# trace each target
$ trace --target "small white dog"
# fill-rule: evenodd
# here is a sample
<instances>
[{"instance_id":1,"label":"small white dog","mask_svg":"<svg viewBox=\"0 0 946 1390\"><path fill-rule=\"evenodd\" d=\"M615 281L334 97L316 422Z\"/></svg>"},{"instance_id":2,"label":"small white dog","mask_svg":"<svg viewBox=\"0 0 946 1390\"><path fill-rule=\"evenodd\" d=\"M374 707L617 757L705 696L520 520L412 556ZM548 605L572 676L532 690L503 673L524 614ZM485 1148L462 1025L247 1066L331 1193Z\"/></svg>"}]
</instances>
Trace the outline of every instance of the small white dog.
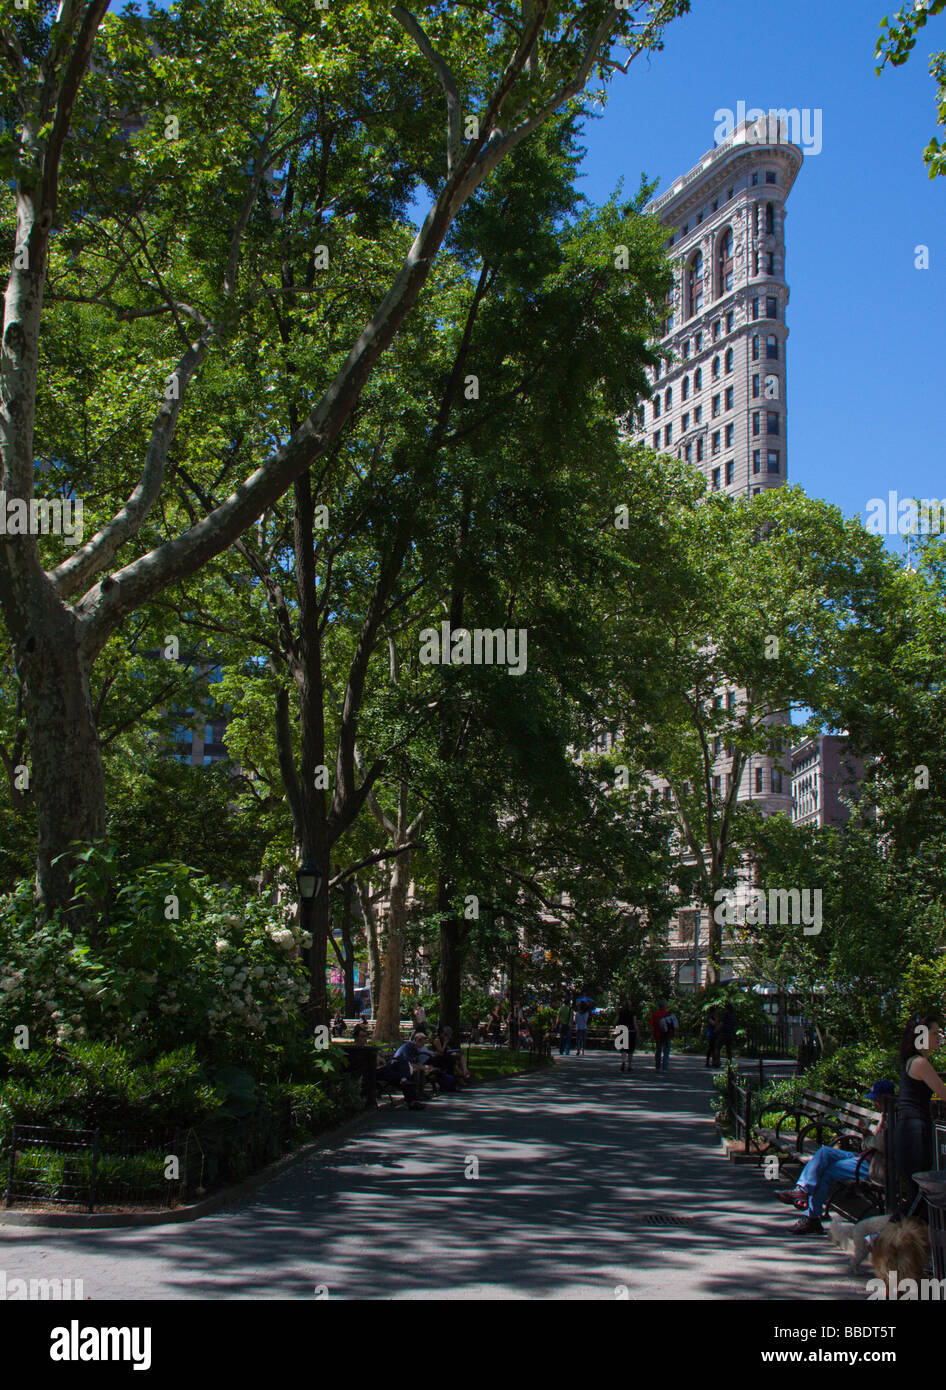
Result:
<instances>
[{"instance_id":1,"label":"small white dog","mask_svg":"<svg viewBox=\"0 0 946 1390\"><path fill-rule=\"evenodd\" d=\"M869 1252L869 1237L878 1233L889 1223L890 1217L885 1214L864 1219L855 1224L835 1217L830 1222L828 1234L841 1251L851 1256L850 1271L856 1274Z\"/></svg>"}]
</instances>

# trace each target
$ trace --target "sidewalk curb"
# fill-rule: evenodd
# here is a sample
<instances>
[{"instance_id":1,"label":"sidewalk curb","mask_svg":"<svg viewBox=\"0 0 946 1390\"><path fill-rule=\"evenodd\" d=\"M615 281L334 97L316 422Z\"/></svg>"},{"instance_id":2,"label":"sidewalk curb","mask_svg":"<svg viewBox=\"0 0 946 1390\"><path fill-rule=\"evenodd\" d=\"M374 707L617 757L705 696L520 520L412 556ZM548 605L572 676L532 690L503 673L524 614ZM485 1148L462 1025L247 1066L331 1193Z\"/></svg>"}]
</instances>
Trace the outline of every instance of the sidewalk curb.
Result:
<instances>
[{"instance_id":1,"label":"sidewalk curb","mask_svg":"<svg viewBox=\"0 0 946 1390\"><path fill-rule=\"evenodd\" d=\"M127 1213L35 1213L0 1210L0 1228L51 1228L81 1230L114 1229L159 1226L193 1221L214 1213L254 1193L260 1188L321 1150L331 1148L335 1142L347 1138L383 1112L377 1108L364 1110L333 1129L261 1169L242 1182L195 1203L159 1211ZM516 1081L551 1069L541 1067L504 1077L485 1079L476 1087Z\"/></svg>"}]
</instances>

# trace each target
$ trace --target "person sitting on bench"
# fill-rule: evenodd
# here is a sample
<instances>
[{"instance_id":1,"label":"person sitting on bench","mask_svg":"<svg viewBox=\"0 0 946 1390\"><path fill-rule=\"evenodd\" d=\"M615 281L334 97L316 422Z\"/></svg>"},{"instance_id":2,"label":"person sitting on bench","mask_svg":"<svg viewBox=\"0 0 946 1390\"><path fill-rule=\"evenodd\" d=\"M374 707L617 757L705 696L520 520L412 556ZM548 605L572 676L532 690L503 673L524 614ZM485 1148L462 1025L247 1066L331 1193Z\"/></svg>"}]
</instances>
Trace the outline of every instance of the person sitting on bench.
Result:
<instances>
[{"instance_id":1,"label":"person sitting on bench","mask_svg":"<svg viewBox=\"0 0 946 1390\"><path fill-rule=\"evenodd\" d=\"M778 1199L807 1212L791 1226L791 1233L801 1235L823 1233L822 1218L832 1191L839 1183L870 1179L883 1184L883 1123L865 1139L861 1153L821 1145L803 1168L793 1189L778 1191ZM892 1081L880 1080L873 1084L866 1098L871 1101L896 1093Z\"/></svg>"},{"instance_id":2,"label":"person sitting on bench","mask_svg":"<svg viewBox=\"0 0 946 1390\"><path fill-rule=\"evenodd\" d=\"M423 1108L422 1104L417 1098L417 1086L422 1074L421 1054L426 1044L426 1036L419 1033L398 1047L391 1061L378 1068L376 1075L378 1081L386 1083L397 1084L401 1090L408 1108L412 1110ZM415 1065L418 1069L416 1076L414 1072Z\"/></svg>"}]
</instances>

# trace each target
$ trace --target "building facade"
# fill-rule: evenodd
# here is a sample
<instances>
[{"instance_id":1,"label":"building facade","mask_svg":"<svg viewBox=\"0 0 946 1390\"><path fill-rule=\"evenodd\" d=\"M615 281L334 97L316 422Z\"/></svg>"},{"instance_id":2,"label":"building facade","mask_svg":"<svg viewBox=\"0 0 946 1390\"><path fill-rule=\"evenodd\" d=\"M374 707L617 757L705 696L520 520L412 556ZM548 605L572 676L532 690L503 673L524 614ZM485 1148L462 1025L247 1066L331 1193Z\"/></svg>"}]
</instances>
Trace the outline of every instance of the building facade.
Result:
<instances>
[{"instance_id":1,"label":"building facade","mask_svg":"<svg viewBox=\"0 0 946 1390\"><path fill-rule=\"evenodd\" d=\"M654 395L633 418L633 441L683 460L704 472L709 490L747 497L786 483L788 471L787 347L788 341L785 237L786 201L803 162L802 152L773 121L763 121L760 129L744 122L646 209L663 221L675 259L675 284L670 293L660 363L649 375ZM678 986L693 988L702 983L709 929L708 912L687 907L672 922L668 956ZM763 814L792 813L791 777L787 751L782 764L763 754L750 756L742 775L737 800L756 803ZM722 746L712 774L714 794L728 791L731 760ZM739 699L739 691L719 692L727 702ZM658 791L669 800L669 790L657 782Z\"/></svg>"},{"instance_id":2,"label":"building facade","mask_svg":"<svg viewBox=\"0 0 946 1390\"><path fill-rule=\"evenodd\" d=\"M792 748L792 786L793 820L796 824L824 826L845 824L851 813L849 802L857 798L864 775L864 763L848 749L844 735L819 735L804 741Z\"/></svg>"}]
</instances>

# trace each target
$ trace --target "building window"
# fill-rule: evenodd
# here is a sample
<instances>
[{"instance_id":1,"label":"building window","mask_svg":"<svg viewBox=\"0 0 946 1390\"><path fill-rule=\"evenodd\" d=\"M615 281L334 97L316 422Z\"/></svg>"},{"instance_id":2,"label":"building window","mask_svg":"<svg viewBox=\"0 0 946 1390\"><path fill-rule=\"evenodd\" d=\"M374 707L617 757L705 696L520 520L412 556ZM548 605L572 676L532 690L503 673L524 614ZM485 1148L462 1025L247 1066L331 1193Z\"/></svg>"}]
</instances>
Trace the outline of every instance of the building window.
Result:
<instances>
[{"instance_id":1,"label":"building window","mask_svg":"<svg viewBox=\"0 0 946 1390\"><path fill-rule=\"evenodd\" d=\"M756 793L761 793L763 790L763 769L760 767L756 767L755 772L755 789Z\"/></svg>"},{"instance_id":2,"label":"building window","mask_svg":"<svg viewBox=\"0 0 946 1390\"><path fill-rule=\"evenodd\" d=\"M711 479L711 484L712 490L720 490L720 468L717 467L712 470Z\"/></svg>"},{"instance_id":3,"label":"building window","mask_svg":"<svg viewBox=\"0 0 946 1390\"><path fill-rule=\"evenodd\" d=\"M659 358L654 368L654 381L656 382L660 378L662 370L662 362Z\"/></svg>"},{"instance_id":4,"label":"building window","mask_svg":"<svg viewBox=\"0 0 946 1390\"><path fill-rule=\"evenodd\" d=\"M760 414L759 410L752 413L752 433L754 437L759 436L761 432Z\"/></svg>"},{"instance_id":5,"label":"building window","mask_svg":"<svg viewBox=\"0 0 946 1390\"><path fill-rule=\"evenodd\" d=\"M720 452L721 444L721 435L719 430L712 433L711 446L711 451L714 456Z\"/></svg>"},{"instance_id":6,"label":"building window","mask_svg":"<svg viewBox=\"0 0 946 1390\"><path fill-rule=\"evenodd\" d=\"M727 229L721 236L718 249L717 262L717 294L721 295L733 288L733 235L731 229Z\"/></svg>"},{"instance_id":7,"label":"building window","mask_svg":"<svg viewBox=\"0 0 946 1390\"><path fill-rule=\"evenodd\" d=\"M664 432L664 440L665 446L671 444L672 434L672 424L668 423L665 427Z\"/></svg>"},{"instance_id":8,"label":"building window","mask_svg":"<svg viewBox=\"0 0 946 1390\"><path fill-rule=\"evenodd\" d=\"M725 466L725 480L727 485L731 485L734 481L734 460L728 460Z\"/></svg>"},{"instance_id":9,"label":"building window","mask_svg":"<svg viewBox=\"0 0 946 1390\"><path fill-rule=\"evenodd\" d=\"M766 267L766 274L773 277L775 273L775 259L774 252L770 252L767 254Z\"/></svg>"},{"instance_id":10,"label":"building window","mask_svg":"<svg viewBox=\"0 0 946 1390\"><path fill-rule=\"evenodd\" d=\"M704 457L704 438L701 436L697 441L697 445L696 456L697 462L702 462Z\"/></svg>"},{"instance_id":11,"label":"building window","mask_svg":"<svg viewBox=\"0 0 946 1390\"><path fill-rule=\"evenodd\" d=\"M760 300L756 297L752 302L752 316L753 320L758 320L760 316Z\"/></svg>"},{"instance_id":12,"label":"building window","mask_svg":"<svg viewBox=\"0 0 946 1390\"><path fill-rule=\"evenodd\" d=\"M702 253L698 251L688 265L686 277L686 293L687 317L692 317L702 309L703 301L703 260Z\"/></svg>"},{"instance_id":13,"label":"building window","mask_svg":"<svg viewBox=\"0 0 946 1390\"><path fill-rule=\"evenodd\" d=\"M777 172L768 169L765 173L765 180L766 184L777 185Z\"/></svg>"},{"instance_id":14,"label":"building window","mask_svg":"<svg viewBox=\"0 0 946 1390\"><path fill-rule=\"evenodd\" d=\"M732 373L734 366L734 353L732 348L729 348L726 353L725 358L725 371L728 373Z\"/></svg>"},{"instance_id":15,"label":"building window","mask_svg":"<svg viewBox=\"0 0 946 1390\"><path fill-rule=\"evenodd\" d=\"M698 225L702 223L704 215L702 209L697 216L697 223Z\"/></svg>"},{"instance_id":16,"label":"building window","mask_svg":"<svg viewBox=\"0 0 946 1390\"><path fill-rule=\"evenodd\" d=\"M775 213L773 204L770 202L766 204L765 213L765 231L766 235L774 235L775 231Z\"/></svg>"},{"instance_id":17,"label":"building window","mask_svg":"<svg viewBox=\"0 0 946 1390\"><path fill-rule=\"evenodd\" d=\"M760 487L757 486L752 488L752 495L754 496L759 495L761 491Z\"/></svg>"},{"instance_id":18,"label":"building window","mask_svg":"<svg viewBox=\"0 0 946 1390\"><path fill-rule=\"evenodd\" d=\"M780 474L780 451L776 450L767 450L767 465L769 473Z\"/></svg>"},{"instance_id":19,"label":"building window","mask_svg":"<svg viewBox=\"0 0 946 1390\"><path fill-rule=\"evenodd\" d=\"M659 451L660 445L660 434L659 430L653 433L653 444L652 446L655 451Z\"/></svg>"},{"instance_id":20,"label":"building window","mask_svg":"<svg viewBox=\"0 0 946 1390\"><path fill-rule=\"evenodd\" d=\"M700 391L702 388L702 368L697 368L694 374L694 387L695 391Z\"/></svg>"},{"instance_id":21,"label":"building window","mask_svg":"<svg viewBox=\"0 0 946 1390\"><path fill-rule=\"evenodd\" d=\"M767 412L767 426L766 433L769 435L780 435L779 412Z\"/></svg>"},{"instance_id":22,"label":"building window","mask_svg":"<svg viewBox=\"0 0 946 1390\"><path fill-rule=\"evenodd\" d=\"M756 373L752 377L752 382L751 393L753 398L758 398L760 395L760 375Z\"/></svg>"},{"instance_id":23,"label":"building window","mask_svg":"<svg viewBox=\"0 0 946 1390\"><path fill-rule=\"evenodd\" d=\"M775 793L781 793L783 789L782 778L782 773L780 769L772 768L772 791Z\"/></svg>"},{"instance_id":24,"label":"building window","mask_svg":"<svg viewBox=\"0 0 946 1390\"><path fill-rule=\"evenodd\" d=\"M699 425L702 421L702 406L697 406L693 413L694 423Z\"/></svg>"},{"instance_id":25,"label":"building window","mask_svg":"<svg viewBox=\"0 0 946 1390\"><path fill-rule=\"evenodd\" d=\"M734 187L730 187L727 192L727 199L732 199L734 195Z\"/></svg>"},{"instance_id":26,"label":"building window","mask_svg":"<svg viewBox=\"0 0 946 1390\"><path fill-rule=\"evenodd\" d=\"M717 380L720 375L720 360L719 356L715 356L712 360L711 374L713 380Z\"/></svg>"},{"instance_id":27,"label":"building window","mask_svg":"<svg viewBox=\"0 0 946 1390\"><path fill-rule=\"evenodd\" d=\"M703 334L701 330L695 337L695 351L699 353L702 349Z\"/></svg>"},{"instance_id":28,"label":"building window","mask_svg":"<svg viewBox=\"0 0 946 1390\"><path fill-rule=\"evenodd\" d=\"M717 394L712 397L712 417L715 418L720 414L720 396Z\"/></svg>"},{"instance_id":29,"label":"building window","mask_svg":"<svg viewBox=\"0 0 946 1390\"><path fill-rule=\"evenodd\" d=\"M688 443L685 447L684 452L684 459L688 464L692 463L692 445Z\"/></svg>"},{"instance_id":30,"label":"building window","mask_svg":"<svg viewBox=\"0 0 946 1390\"><path fill-rule=\"evenodd\" d=\"M730 712L734 711L736 702L735 690L728 690L726 694L726 710Z\"/></svg>"},{"instance_id":31,"label":"building window","mask_svg":"<svg viewBox=\"0 0 946 1390\"><path fill-rule=\"evenodd\" d=\"M713 341L717 341L719 339L721 331L721 322L717 319L712 326L712 335Z\"/></svg>"},{"instance_id":32,"label":"building window","mask_svg":"<svg viewBox=\"0 0 946 1390\"><path fill-rule=\"evenodd\" d=\"M778 301L776 296L766 296L766 318L775 319L778 317Z\"/></svg>"},{"instance_id":33,"label":"building window","mask_svg":"<svg viewBox=\"0 0 946 1390\"><path fill-rule=\"evenodd\" d=\"M669 410L672 406L672 388L668 388L665 393L664 404L665 409Z\"/></svg>"},{"instance_id":34,"label":"building window","mask_svg":"<svg viewBox=\"0 0 946 1390\"><path fill-rule=\"evenodd\" d=\"M725 393L725 408L727 411L734 409L734 387L727 387Z\"/></svg>"},{"instance_id":35,"label":"building window","mask_svg":"<svg viewBox=\"0 0 946 1390\"><path fill-rule=\"evenodd\" d=\"M753 251L753 268L752 273L754 277L757 277L759 273L759 256L757 251Z\"/></svg>"},{"instance_id":36,"label":"building window","mask_svg":"<svg viewBox=\"0 0 946 1390\"><path fill-rule=\"evenodd\" d=\"M688 339L683 342L682 354L683 360L688 360L690 353L690 340Z\"/></svg>"},{"instance_id":37,"label":"building window","mask_svg":"<svg viewBox=\"0 0 946 1390\"><path fill-rule=\"evenodd\" d=\"M753 171L751 180L752 186L757 186L759 182L759 175L757 171Z\"/></svg>"},{"instance_id":38,"label":"building window","mask_svg":"<svg viewBox=\"0 0 946 1390\"><path fill-rule=\"evenodd\" d=\"M719 797L721 794L721 775L714 775L712 779L712 791L714 797Z\"/></svg>"},{"instance_id":39,"label":"building window","mask_svg":"<svg viewBox=\"0 0 946 1390\"><path fill-rule=\"evenodd\" d=\"M759 449L755 449L752 454L753 470L752 468L753 474L759 474L761 471L761 452Z\"/></svg>"},{"instance_id":40,"label":"building window","mask_svg":"<svg viewBox=\"0 0 946 1390\"><path fill-rule=\"evenodd\" d=\"M689 378L685 375L682 380L681 392L683 401L688 400L689 392Z\"/></svg>"},{"instance_id":41,"label":"building window","mask_svg":"<svg viewBox=\"0 0 946 1390\"><path fill-rule=\"evenodd\" d=\"M766 340L766 360L773 361L779 360L779 353L778 340L775 335L767 335Z\"/></svg>"},{"instance_id":42,"label":"building window","mask_svg":"<svg viewBox=\"0 0 946 1390\"><path fill-rule=\"evenodd\" d=\"M682 231L682 235L685 236L688 234L689 226L688 222L684 224Z\"/></svg>"},{"instance_id":43,"label":"building window","mask_svg":"<svg viewBox=\"0 0 946 1390\"><path fill-rule=\"evenodd\" d=\"M735 427L733 423L730 423L725 426L725 447L730 448L734 447L734 431Z\"/></svg>"},{"instance_id":44,"label":"building window","mask_svg":"<svg viewBox=\"0 0 946 1390\"><path fill-rule=\"evenodd\" d=\"M653 405L653 417L655 420L659 418L661 413L661 404L660 397L658 396L654 398Z\"/></svg>"},{"instance_id":45,"label":"building window","mask_svg":"<svg viewBox=\"0 0 946 1390\"><path fill-rule=\"evenodd\" d=\"M726 317L726 332L730 334L733 332L734 326L734 312L730 311Z\"/></svg>"},{"instance_id":46,"label":"building window","mask_svg":"<svg viewBox=\"0 0 946 1390\"><path fill-rule=\"evenodd\" d=\"M760 356L760 340L758 334L752 337L752 361L758 361Z\"/></svg>"},{"instance_id":47,"label":"building window","mask_svg":"<svg viewBox=\"0 0 946 1390\"><path fill-rule=\"evenodd\" d=\"M681 421L681 429L684 433L688 430L690 417L688 412L683 414Z\"/></svg>"},{"instance_id":48,"label":"building window","mask_svg":"<svg viewBox=\"0 0 946 1390\"><path fill-rule=\"evenodd\" d=\"M718 198L714 200L712 206L712 211L715 212L718 210Z\"/></svg>"}]
</instances>

